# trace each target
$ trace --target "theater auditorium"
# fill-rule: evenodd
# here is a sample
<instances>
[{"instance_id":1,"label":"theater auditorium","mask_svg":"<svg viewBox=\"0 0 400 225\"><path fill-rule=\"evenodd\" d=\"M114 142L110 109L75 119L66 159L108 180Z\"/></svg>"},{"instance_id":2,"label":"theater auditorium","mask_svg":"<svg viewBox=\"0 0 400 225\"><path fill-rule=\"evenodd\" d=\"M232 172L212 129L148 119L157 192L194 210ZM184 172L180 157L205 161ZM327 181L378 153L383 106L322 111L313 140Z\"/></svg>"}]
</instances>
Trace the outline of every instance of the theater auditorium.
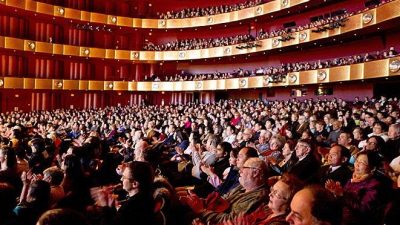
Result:
<instances>
[{"instance_id":1,"label":"theater auditorium","mask_svg":"<svg viewBox=\"0 0 400 225\"><path fill-rule=\"evenodd\" d=\"M400 209L400 0L30 0L0 0L0 225L399 225Z\"/></svg>"}]
</instances>

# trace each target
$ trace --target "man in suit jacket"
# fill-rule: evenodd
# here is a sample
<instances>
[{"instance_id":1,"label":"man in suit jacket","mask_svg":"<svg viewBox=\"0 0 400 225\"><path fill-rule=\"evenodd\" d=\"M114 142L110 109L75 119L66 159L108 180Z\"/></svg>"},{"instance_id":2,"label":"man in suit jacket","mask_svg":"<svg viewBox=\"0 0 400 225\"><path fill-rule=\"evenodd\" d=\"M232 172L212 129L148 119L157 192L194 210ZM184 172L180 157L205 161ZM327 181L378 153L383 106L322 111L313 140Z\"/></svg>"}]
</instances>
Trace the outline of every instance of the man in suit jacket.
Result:
<instances>
[{"instance_id":1,"label":"man in suit jacket","mask_svg":"<svg viewBox=\"0 0 400 225\"><path fill-rule=\"evenodd\" d=\"M306 182L309 182L314 176L315 172L319 169L320 165L320 161L316 159L316 158L313 153L312 149L312 145L310 141L304 139L300 139L297 144L295 148L296 154L298 161L287 171L291 174Z\"/></svg>"},{"instance_id":2,"label":"man in suit jacket","mask_svg":"<svg viewBox=\"0 0 400 225\"><path fill-rule=\"evenodd\" d=\"M350 153L348 149L341 145L334 145L330 150L328 156L328 164L323 166L318 170L316 174L315 181L325 186L325 182L330 179L336 181L340 182L343 187L350 179L352 175L352 171L350 169L347 165L348 161L350 157Z\"/></svg>"}]
</instances>

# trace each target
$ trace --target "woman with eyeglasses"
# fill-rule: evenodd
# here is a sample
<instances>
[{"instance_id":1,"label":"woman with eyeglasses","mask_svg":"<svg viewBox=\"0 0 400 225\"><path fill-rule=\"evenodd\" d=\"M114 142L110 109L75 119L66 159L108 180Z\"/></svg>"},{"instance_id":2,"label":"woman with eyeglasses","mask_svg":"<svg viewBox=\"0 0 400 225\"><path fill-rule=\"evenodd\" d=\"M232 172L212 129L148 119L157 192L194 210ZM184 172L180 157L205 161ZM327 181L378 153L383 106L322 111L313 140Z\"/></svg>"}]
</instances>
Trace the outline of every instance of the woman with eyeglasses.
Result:
<instances>
[{"instance_id":1,"label":"woman with eyeglasses","mask_svg":"<svg viewBox=\"0 0 400 225\"><path fill-rule=\"evenodd\" d=\"M336 196L341 198L344 204L344 216L343 220L344 224L353 225L372 225L383 224L384 211L388 201L387 196L391 191L391 187L386 185L381 178L374 174L374 171L380 163L380 159L377 153L372 151L362 151L357 156L354 165L354 171L351 180L343 187L339 184L341 183L328 180L324 186Z\"/></svg>"},{"instance_id":2,"label":"woman with eyeglasses","mask_svg":"<svg viewBox=\"0 0 400 225\"><path fill-rule=\"evenodd\" d=\"M302 182L295 177L289 174L285 174L271 187L269 197L269 202L266 204L261 206L255 211L253 213L238 217L231 221L225 221L220 225L249 225L247 224L256 225L286 225L290 224L284 220L290 211L290 203L295 193L303 187Z\"/></svg>"}]
</instances>

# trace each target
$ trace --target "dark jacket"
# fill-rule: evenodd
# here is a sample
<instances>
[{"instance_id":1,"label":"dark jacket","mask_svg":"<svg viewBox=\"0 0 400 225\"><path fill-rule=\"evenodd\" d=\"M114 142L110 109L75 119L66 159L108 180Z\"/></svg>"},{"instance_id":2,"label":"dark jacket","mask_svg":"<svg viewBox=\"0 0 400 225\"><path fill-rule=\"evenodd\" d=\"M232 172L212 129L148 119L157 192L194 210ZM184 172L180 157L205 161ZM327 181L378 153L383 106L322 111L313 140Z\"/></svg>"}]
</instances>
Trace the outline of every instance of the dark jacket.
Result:
<instances>
[{"instance_id":1,"label":"dark jacket","mask_svg":"<svg viewBox=\"0 0 400 225\"><path fill-rule=\"evenodd\" d=\"M287 171L291 174L306 182L310 181L313 177L315 173L319 168L320 166L320 162L316 159L312 153L311 151L303 160L299 161L298 161Z\"/></svg>"},{"instance_id":2,"label":"dark jacket","mask_svg":"<svg viewBox=\"0 0 400 225\"><path fill-rule=\"evenodd\" d=\"M330 179L336 181L340 182L340 183L342 187L349 181L352 176L352 172L348 166L344 165L341 166L337 169L332 172L330 170L330 165L327 165L320 167L315 176L315 182L320 184L324 186L326 181Z\"/></svg>"}]
</instances>

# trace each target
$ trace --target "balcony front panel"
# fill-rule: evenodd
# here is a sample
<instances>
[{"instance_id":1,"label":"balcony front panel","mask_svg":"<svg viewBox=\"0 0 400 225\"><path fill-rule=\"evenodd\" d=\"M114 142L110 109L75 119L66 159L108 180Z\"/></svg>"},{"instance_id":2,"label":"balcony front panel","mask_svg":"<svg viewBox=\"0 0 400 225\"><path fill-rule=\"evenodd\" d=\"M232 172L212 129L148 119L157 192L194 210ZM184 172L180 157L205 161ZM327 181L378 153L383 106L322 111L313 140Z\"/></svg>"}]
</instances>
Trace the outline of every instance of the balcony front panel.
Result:
<instances>
[{"instance_id":1,"label":"balcony front panel","mask_svg":"<svg viewBox=\"0 0 400 225\"><path fill-rule=\"evenodd\" d=\"M113 81L53 79L5 77L1 78L4 82L3 88L10 89L41 89L86 90L100 90L105 91L109 90L118 91L196 91L245 89L284 86L291 86L315 84L326 83L351 81L376 78L384 78L390 76L400 76L400 57L395 57L386 59L356 64L323 69L289 73L282 82L272 83L267 81L267 76L258 76L226 79L214 80L190 81L162 82L147 82L125 81Z\"/></svg>"},{"instance_id":2,"label":"balcony front panel","mask_svg":"<svg viewBox=\"0 0 400 225\"><path fill-rule=\"evenodd\" d=\"M303 0L271 1L264 4L232 12L207 16L191 18L177 19L146 19L134 18L110 15L100 13L83 11L75 9L33 1L34 0L5 0L3 4L12 7L22 9L36 13L74 20L79 20L83 22L88 22L137 28L162 29L168 29L185 28L216 25L233 22L261 16L276 12L309 2L311 0ZM115 16L115 19L109 19Z\"/></svg>"},{"instance_id":3,"label":"balcony front panel","mask_svg":"<svg viewBox=\"0 0 400 225\"><path fill-rule=\"evenodd\" d=\"M102 58L120 60L128 60L148 62L155 61L178 61L202 59L223 57L228 56L240 55L271 50L321 40L354 31L360 30L365 27L375 25L400 16L400 10L392 10L400 7L400 1L394 1L383 5L376 9L371 10L351 16L344 26L336 29L318 33L314 32L310 29L304 31L300 31L293 34L294 39L286 42L282 42L279 37L264 39L258 42L261 46L242 49L237 48L240 44L228 46L196 50L178 51L134 51L96 48L92 47L81 47L69 45L51 44L51 43L7 37L0 37L0 47L16 50L22 50L41 53L58 54L68 56L72 56L94 58ZM105 16L103 19L108 20Z\"/></svg>"},{"instance_id":4,"label":"balcony front panel","mask_svg":"<svg viewBox=\"0 0 400 225\"><path fill-rule=\"evenodd\" d=\"M330 68L328 71L329 71L329 79L326 79L330 82L336 82L341 81L350 80L351 68L353 65L349 66L346 66ZM354 80L359 79L361 78L357 78ZM359 72L358 72L358 73L362 74Z\"/></svg>"}]
</instances>

